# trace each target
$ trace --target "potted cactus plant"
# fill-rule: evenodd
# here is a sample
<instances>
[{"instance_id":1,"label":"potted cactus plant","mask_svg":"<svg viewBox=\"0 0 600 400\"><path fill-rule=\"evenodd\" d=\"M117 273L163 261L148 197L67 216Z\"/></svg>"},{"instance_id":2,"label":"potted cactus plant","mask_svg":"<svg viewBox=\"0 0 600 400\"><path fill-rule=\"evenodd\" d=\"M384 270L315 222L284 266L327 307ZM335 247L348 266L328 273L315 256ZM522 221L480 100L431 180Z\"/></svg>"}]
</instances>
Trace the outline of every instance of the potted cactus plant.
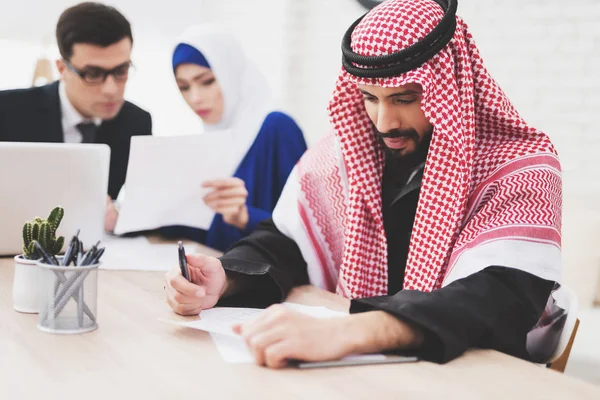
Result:
<instances>
[{"instance_id":1,"label":"potted cactus plant","mask_svg":"<svg viewBox=\"0 0 600 400\"><path fill-rule=\"evenodd\" d=\"M61 222L64 215L64 209L60 207L55 207L51 212L47 219L37 217L33 220L25 223L23 229L23 254L14 257L15 269L13 287L13 307L17 312L31 313L35 313L39 312L39 295L40 271L36 265L38 257L32 241L38 241L44 249L49 253L56 256L62 249L64 242L64 237L56 237L56 232Z\"/></svg>"}]
</instances>

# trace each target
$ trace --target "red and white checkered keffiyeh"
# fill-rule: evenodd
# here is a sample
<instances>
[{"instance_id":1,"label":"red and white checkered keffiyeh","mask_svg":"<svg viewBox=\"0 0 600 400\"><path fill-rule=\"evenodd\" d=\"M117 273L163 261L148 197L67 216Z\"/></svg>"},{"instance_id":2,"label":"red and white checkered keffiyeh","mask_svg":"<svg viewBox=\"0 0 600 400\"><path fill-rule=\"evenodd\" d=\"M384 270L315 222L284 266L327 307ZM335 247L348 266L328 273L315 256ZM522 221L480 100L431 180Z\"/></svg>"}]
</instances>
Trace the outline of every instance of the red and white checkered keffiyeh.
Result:
<instances>
[{"instance_id":1,"label":"red and white checkered keffiyeh","mask_svg":"<svg viewBox=\"0 0 600 400\"><path fill-rule=\"evenodd\" d=\"M560 281L561 207L561 187L560 166L556 152L547 136L524 121L486 69L465 23L457 16L457 29L449 44L421 67L393 78L357 78L341 70L329 108L333 131L307 152L291 175L274 215L274 220L279 229L297 242L307 263L311 283L351 298L367 297L387 294L388 265L386 237L383 227L381 185L384 159L365 109L357 84L399 87L408 83L419 83L423 89L422 110L434 128L424 173L404 278L404 289L430 291L493 265L500 265L520 269L549 280ZM388 0L367 14L351 34L353 52L366 56L388 55L415 44L434 28L443 16L443 9L432 0Z\"/></svg>"}]
</instances>

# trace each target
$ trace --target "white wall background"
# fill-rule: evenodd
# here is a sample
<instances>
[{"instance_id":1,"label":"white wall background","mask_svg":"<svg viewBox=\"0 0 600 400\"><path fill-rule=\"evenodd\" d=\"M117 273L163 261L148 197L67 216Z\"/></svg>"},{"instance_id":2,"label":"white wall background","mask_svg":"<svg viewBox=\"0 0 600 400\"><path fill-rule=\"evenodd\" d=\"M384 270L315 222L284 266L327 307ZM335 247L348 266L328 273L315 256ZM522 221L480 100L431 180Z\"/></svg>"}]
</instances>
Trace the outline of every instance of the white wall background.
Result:
<instances>
[{"instance_id":1,"label":"white wall background","mask_svg":"<svg viewBox=\"0 0 600 400\"><path fill-rule=\"evenodd\" d=\"M600 276L600 164L594 157L600 146L600 136L596 134L600 117L600 0L459 0L459 13L469 24L488 68L529 123L547 132L559 150L564 170L564 224L563 237L565 282L576 290L583 306L591 306ZM147 109L153 116L155 134L163 135L199 132L202 128L196 116L188 110L176 89L170 67L170 53L178 35L189 25L206 21L220 21L239 37L250 55L266 75L283 109L291 113L304 130L310 145L328 128L326 107L340 64L340 40L348 25L364 12L355 0L173 0L166 2L135 0L116 0L107 2L119 8L132 22L134 33L134 62L138 68L127 87L128 99ZM56 57L56 50L45 43L51 43L55 24L61 10L77 2L62 0L24 0L20 2L0 0L0 89L30 85L36 58L45 51Z\"/></svg>"}]
</instances>

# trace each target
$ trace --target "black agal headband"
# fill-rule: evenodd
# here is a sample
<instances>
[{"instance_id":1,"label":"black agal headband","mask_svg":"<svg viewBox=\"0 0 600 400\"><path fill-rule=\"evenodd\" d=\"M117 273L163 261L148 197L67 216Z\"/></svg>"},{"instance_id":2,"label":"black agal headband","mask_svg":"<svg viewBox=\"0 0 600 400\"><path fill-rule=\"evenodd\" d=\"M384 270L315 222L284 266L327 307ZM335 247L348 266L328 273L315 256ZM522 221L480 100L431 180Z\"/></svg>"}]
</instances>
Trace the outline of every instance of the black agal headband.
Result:
<instances>
[{"instance_id":1,"label":"black agal headband","mask_svg":"<svg viewBox=\"0 0 600 400\"><path fill-rule=\"evenodd\" d=\"M456 28L456 20L457 0L433 0L442 7L445 13L438 25L420 41L409 47L392 54L379 56L364 56L353 52L351 46L351 37L355 27L359 24L366 14L353 23L344 35L342 43L342 63L345 70L352 75L364 78L385 78L402 74L418 67L425 63L447 45L452 38Z\"/></svg>"}]
</instances>

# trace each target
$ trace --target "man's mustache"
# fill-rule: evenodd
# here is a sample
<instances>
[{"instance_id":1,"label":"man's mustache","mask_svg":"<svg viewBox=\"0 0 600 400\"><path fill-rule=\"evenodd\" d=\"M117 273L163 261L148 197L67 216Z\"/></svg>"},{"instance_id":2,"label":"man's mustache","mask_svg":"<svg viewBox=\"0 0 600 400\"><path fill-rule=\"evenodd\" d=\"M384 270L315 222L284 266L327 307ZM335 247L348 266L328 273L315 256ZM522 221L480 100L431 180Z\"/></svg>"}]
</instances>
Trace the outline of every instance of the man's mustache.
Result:
<instances>
[{"instance_id":1,"label":"man's mustache","mask_svg":"<svg viewBox=\"0 0 600 400\"><path fill-rule=\"evenodd\" d=\"M419 136L416 130L411 128L412 129L394 129L389 131L385 133L379 131L375 128L375 133L381 138L395 138L406 137L418 141Z\"/></svg>"}]
</instances>

